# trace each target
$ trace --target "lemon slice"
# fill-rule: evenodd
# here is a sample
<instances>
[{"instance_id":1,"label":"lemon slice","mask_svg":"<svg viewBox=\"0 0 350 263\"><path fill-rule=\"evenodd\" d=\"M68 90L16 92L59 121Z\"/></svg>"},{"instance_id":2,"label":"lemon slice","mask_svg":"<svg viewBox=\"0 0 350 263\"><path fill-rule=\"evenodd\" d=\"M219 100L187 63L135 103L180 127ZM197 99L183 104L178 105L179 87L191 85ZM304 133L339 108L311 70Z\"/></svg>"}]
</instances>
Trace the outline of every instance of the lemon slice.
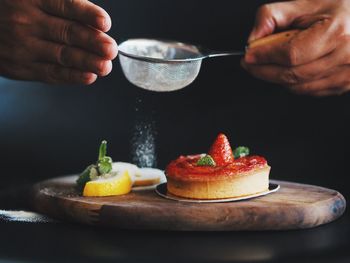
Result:
<instances>
[{"instance_id":1,"label":"lemon slice","mask_svg":"<svg viewBox=\"0 0 350 263\"><path fill-rule=\"evenodd\" d=\"M87 182L84 188L83 196L95 197L110 196L121 195L126 194L130 192L132 187L132 181L129 175L128 171L123 171L123 172L108 178L99 178L95 180Z\"/></svg>"},{"instance_id":2,"label":"lemon slice","mask_svg":"<svg viewBox=\"0 0 350 263\"><path fill-rule=\"evenodd\" d=\"M140 169L139 167L133 164L125 162L114 162L112 165L112 171L118 173L127 171L128 172L131 179L134 184L136 174L138 174Z\"/></svg>"},{"instance_id":3,"label":"lemon slice","mask_svg":"<svg viewBox=\"0 0 350 263\"><path fill-rule=\"evenodd\" d=\"M138 172L137 174L136 172L135 180L133 186L136 187L149 186L156 185L160 183L166 182L166 178L164 172L161 170L153 168L140 168Z\"/></svg>"}]
</instances>

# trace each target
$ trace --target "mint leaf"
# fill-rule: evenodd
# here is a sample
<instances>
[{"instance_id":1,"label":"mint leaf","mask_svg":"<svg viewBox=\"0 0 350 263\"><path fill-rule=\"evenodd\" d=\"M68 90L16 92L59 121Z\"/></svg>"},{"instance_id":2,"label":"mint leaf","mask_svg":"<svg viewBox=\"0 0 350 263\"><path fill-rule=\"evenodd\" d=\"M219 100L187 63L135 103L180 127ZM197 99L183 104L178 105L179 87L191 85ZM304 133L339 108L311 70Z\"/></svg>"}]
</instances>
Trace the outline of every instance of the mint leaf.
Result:
<instances>
[{"instance_id":1,"label":"mint leaf","mask_svg":"<svg viewBox=\"0 0 350 263\"><path fill-rule=\"evenodd\" d=\"M112 169L112 159L110 157L106 156L104 157L100 160L98 162L98 169L100 174L104 174L109 173Z\"/></svg>"},{"instance_id":2,"label":"mint leaf","mask_svg":"<svg viewBox=\"0 0 350 263\"><path fill-rule=\"evenodd\" d=\"M79 176L79 177L76 182L79 189L79 190L83 190L85 186L85 184L91 180L90 175L90 173L91 169L95 167L95 165L89 165Z\"/></svg>"},{"instance_id":3,"label":"mint leaf","mask_svg":"<svg viewBox=\"0 0 350 263\"><path fill-rule=\"evenodd\" d=\"M102 160L106 155L107 149L107 141L105 140L104 139L101 143L99 150L99 154L98 161Z\"/></svg>"},{"instance_id":4,"label":"mint leaf","mask_svg":"<svg viewBox=\"0 0 350 263\"><path fill-rule=\"evenodd\" d=\"M239 158L243 157L248 156L250 152L248 147L240 146L241 147L237 147L234 151L234 158L238 159Z\"/></svg>"},{"instance_id":5,"label":"mint leaf","mask_svg":"<svg viewBox=\"0 0 350 263\"><path fill-rule=\"evenodd\" d=\"M212 167L216 166L216 164L212 157L209 155L205 155L205 156L200 158L197 162L197 166L212 166Z\"/></svg>"},{"instance_id":6,"label":"mint leaf","mask_svg":"<svg viewBox=\"0 0 350 263\"><path fill-rule=\"evenodd\" d=\"M107 152L107 141L105 140L104 139L101 143L99 150L99 155L97 163L98 169L99 175L109 173L112 169L112 159L113 158L106 156Z\"/></svg>"}]
</instances>

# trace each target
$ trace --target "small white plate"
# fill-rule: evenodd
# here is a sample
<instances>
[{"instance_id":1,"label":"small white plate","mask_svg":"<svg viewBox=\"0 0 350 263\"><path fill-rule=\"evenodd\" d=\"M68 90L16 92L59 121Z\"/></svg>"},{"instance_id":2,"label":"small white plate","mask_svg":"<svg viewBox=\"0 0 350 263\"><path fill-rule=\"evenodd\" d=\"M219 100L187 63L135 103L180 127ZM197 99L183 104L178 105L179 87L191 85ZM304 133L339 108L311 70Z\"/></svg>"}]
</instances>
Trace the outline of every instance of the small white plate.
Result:
<instances>
[{"instance_id":1,"label":"small white plate","mask_svg":"<svg viewBox=\"0 0 350 263\"><path fill-rule=\"evenodd\" d=\"M162 176L160 179L160 183L152 185L146 186L133 186L132 189L134 191L138 191L151 190L156 189L157 186L161 184L166 184L167 181L164 175L164 179Z\"/></svg>"},{"instance_id":2,"label":"small white plate","mask_svg":"<svg viewBox=\"0 0 350 263\"><path fill-rule=\"evenodd\" d=\"M212 203L231 202L245 200L262 196L264 196L277 191L280 189L280 185L271 183L269 185L269 190L255 194L246 196L233 198L217 199L192 199L180 197L175 196L167 192L167 188L166 183L158 184L155 190L157 194L164 198L168 199L182 202L201 203Z\"/></svg>"},{"instance_id":3,"label":"small white plate","mask_svg":"<svg viewBox=\"0 0 350 263\"><path fill-rule=\"evenodd\" d=\"M164 171L154 168L139 168L139 175L143 176L152 175L158 175L160 180L159 181L158 183L152 185L144 186L133 186L132 190L135 191L151 190L155 189L158 184L166 183L167 182L166 177L164 173Z\"/></svg>"}]
</instances>

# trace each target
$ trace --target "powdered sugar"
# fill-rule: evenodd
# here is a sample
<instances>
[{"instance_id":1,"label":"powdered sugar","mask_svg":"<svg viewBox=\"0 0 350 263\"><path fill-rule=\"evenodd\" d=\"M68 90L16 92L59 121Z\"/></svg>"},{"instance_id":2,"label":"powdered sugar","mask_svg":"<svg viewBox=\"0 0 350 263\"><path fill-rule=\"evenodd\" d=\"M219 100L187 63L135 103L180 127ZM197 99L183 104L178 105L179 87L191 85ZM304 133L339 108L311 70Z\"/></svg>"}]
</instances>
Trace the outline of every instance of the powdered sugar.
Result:
<instances>
[{"instance_id":1,"label":"powdered sugar","mask_svg":"<svg viewBox=\"0 0 350 263\"><path fill-rule=\"evenodd\" d=\"M141 121L135 124L135 128L134 135L132 141L132 155L133 153L132 159L133 163L140 167L156 167L156 159L155 138L155 134L156 134L154 125L155 124L151 122Z\"/></svg>"},{"instance_id":2,"label":"powdered sugar","mask_svg":"<svg viewBox=\"0 0 350 263\"><path fill-rule=\"evenodd\" d=\"M22 211L0 210L0 220L2 220L10 222L18 222L37 223L47 223L54 222L56 221L52 219L43 215L32 212L24 211Z\"/></svg>"},{"instance_id":3,"label":"powdered sugar","mask_svg":"<svg viewBox=\"0 0 350 263\"><path fill-rule=\"evenodd\" d=\"M136 116L131 146L132 162L140 167L157 167L156 144L156 136L157 134L155 122L153 116L153 112L148 109L145 109L142 99L138 98L136 101L135 110Z\"/></svg>"}]
</instances>

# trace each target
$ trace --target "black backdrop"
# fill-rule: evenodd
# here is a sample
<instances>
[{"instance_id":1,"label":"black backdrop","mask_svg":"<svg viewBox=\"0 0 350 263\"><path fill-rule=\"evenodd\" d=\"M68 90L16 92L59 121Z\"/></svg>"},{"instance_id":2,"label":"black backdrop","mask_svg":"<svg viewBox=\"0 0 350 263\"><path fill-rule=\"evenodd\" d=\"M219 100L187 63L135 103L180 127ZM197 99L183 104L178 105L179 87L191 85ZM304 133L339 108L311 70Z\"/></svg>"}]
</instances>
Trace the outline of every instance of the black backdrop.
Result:
<instances>
[{"instance_id":1,"label":"black backdrop","mask_svg":"<svg viewBox=\"0 0 350 263\"><path fill-rule=\"evenodd\" d=\"M74 86L51 86L35 83L0 80L0 123L1 179L0 189L40 180L45 178L78 172L96 159L98 143L103 139L109 140L109 153L116 160L132 161L132 142L136 123L151 123L156 131L155 141L158 167L164 168L167 162L181 154L205 152L218 132L227 133L233 146L242 145L250 146L252 152L266 157L273 168L271 178L316 184L341 190L345 194L350 194L346 184L349 153L350 115L350 96L319 98L293 95L282 87L256 80L251 77L239 67L239 57L210 59L204 63L198 79L190 86L181 91L170 93L154 93L142 90L129 84L123 75L117 59L111 75L88 87ZM169 1L159 0L134 0L130 1L97 1L111 14L113 21L112 35L119 42L130 37L155 37L179 40L201 44L214 49L243 49L254 19L255 10L263 1L212 1L186 0Z\"/></svg>"}]
</instances>

